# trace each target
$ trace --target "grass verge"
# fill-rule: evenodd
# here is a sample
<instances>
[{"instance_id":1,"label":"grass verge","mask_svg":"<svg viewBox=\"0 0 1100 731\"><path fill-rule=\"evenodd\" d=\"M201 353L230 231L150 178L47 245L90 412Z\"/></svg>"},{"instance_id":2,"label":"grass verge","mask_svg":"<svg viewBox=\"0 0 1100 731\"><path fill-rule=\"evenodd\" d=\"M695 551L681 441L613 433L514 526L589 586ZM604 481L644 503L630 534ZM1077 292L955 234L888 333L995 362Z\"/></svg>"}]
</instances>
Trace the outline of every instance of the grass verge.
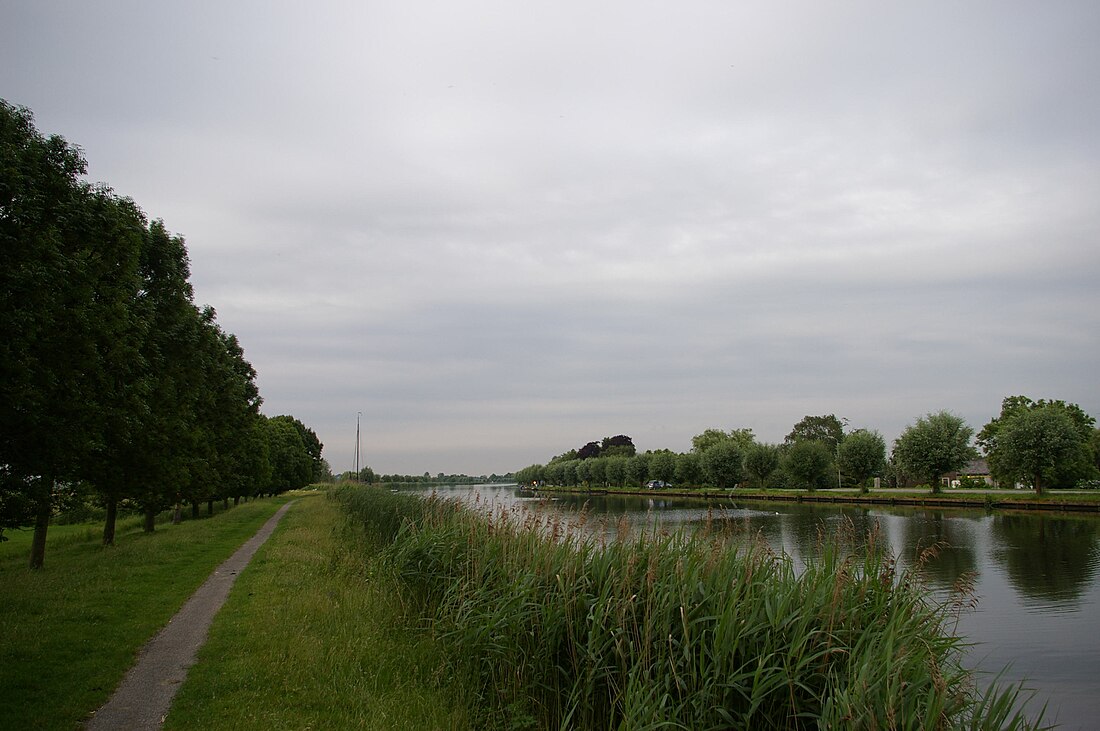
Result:
<instances>
[{"instance_id":1,"label":"grass verge","mask_svg":"<svg viewBox=\"0 0 1100 731\"><path fill-rule=\"evenodd\" d=\"M67 526L49 531L45 569L29 571L25 551L9 549L0 555L0 586L4 587L0 607L0 729L73 729L106 700L133 662L137 652L175 613L211 572L261 526L289 496L246 503L206 520L159 526L154 534L142 534L137 524L119 532L116 547L101 547L101 525Z\"/></svg>"},{"instance_id":2,"label":"grass verge","mask_svg":"<svg viewBox=\"0 0 1100 731\"><path fill-rule=\"evenodd\" d=\"M409 626L394 579L378 569L378 548L360 525L350 523L334 499L312 498L302 501L291 510L239 579L213 625L209 637L173 705L164 728L171 731L218 729L375 729L469 729L464 699L467 695L459 680L446 673L445 655L428 633Z\"/></svg>"}]
</instances>

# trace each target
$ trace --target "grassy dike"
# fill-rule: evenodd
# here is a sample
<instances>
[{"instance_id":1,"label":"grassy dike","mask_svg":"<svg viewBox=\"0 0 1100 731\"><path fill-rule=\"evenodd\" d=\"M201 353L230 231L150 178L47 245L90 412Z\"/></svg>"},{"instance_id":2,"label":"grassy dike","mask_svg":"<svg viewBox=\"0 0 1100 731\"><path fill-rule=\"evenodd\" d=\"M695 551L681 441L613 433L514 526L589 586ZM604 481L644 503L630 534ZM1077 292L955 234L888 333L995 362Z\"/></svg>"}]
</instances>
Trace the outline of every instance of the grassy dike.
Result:
<instances>
[{"instance_id":1,"label":"grassy dike","mask_svg":"<svg viewBox=\"0 0 1100 731\"><path fill-rule=\"evenodd\" d=\"M363 522L351 522L331 492L296 504L240 577L210 630L210 635L170 711L164 727L168 731L222 729L339 729L406 730L471 728L464 700L470 696L452 674L440 643L409 620L393 575L382 567L378 541L366 532Z\"/></svg>"},{"instance_id":2,"label":"grassy dike","mask_svg":"<svg viewBox=\"0 0 1100 731\"><path fill-rule=\"evenodd\" d=\"M179 525L159 525L154 534L142 534L138 519L120 523L116 547L100 546L102 525L58 526L49 530L45 566L40 572L27 569L27 533L13 533L13 539L0 547L0 729L73 729L107 699L146 641L168 621L211 572L260 527L288 497L248 502L207 519L186 521Z\"/></svg>"}]
</instances>

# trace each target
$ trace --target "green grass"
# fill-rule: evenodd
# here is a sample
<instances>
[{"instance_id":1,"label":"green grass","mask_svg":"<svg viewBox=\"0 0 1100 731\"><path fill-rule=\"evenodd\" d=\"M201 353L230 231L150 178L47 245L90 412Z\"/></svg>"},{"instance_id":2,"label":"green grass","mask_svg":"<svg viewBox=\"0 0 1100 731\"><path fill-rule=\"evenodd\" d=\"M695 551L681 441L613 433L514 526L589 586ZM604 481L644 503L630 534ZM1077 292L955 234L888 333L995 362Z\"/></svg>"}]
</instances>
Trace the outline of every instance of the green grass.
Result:
<instances>
[{"instance_id":1,"label":"green grass","mask_svg":"<svg viewBox=\"0 0 1100 731\"><path fill-rule=\"evenodd\" d=\"M167 718L165 729L375 729L469 729L464 699L466 692L446 670L445 657L438 643L426 633L410 627L393 580L377 570L377 549L360 526L349 523L333 499L309 498L295 506L236 583Z\"/></svg>"},{"instance_id":2,"label":"green grass","mask_svg":"<svg viewBox=\"0 0 1100 731\"><path fill-rule=\"evenodd\" d=\"M875 536L840 535L824 541L821 556L801 571L762 545L739 543L726 534L647 536L604 544L597 539L565 539L557 522L538 524L502 513L488 519L453 504L364 489L339 492L348 508L386 547L382 564L402 582L404 599L448 652L452 673L473 683L477 728L520 729L819 729L1017 729L1032 726L1013 710L1020 699L1018 688L982 690L961 664L963 643L947 629L967 599L961 595L955 605L932 603L915 573L900 572Z\"/></svg>"},{"instance_id":3,"label":"green grass","mask_svg":"<svg viewBox=\"0 0 1100 731\"><path fill-rule=\"evenodd\" d=\"M146 641L165 624L214 569L256 531L290 497L249 502L206 519L159 526L154 534L142 534L139 519L121 521L115 547L100 546L102 525L52 526L48 534L45 568L36 572L26 568L29 534L16 532L0 554L0 729L74 729L107 699Z\"/></svg>"}]
</instances>

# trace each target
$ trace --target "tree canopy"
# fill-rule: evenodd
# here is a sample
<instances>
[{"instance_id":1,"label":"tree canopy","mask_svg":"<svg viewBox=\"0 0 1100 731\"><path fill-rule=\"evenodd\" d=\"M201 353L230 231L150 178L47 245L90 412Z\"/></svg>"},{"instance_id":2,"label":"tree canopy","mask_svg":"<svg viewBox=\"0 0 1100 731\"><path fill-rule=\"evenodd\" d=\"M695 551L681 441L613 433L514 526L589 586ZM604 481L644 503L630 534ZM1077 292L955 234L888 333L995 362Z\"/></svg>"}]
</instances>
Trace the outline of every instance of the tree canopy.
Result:
<instances>
[{"instance_id":1,"label":"tree canopy","mask_svg":"<svg viewBox=\"0 0 1100 731\"><path fill-rule=\"evenodd\" d=\"M1044 486L1071 487L1081 480L1095 479L1097 475L1097 453L1093 444L1096 432L1095 419L1084 412L1078 405L1059 400L1034 400L1021 395L1008 397L1003 400L1000 414L985 425L977 436L977 441L988 458L991 472L998 482L1008 484L1027 482L1040 493Z\"/></svg>"},{"instance_id":2,"label":"tree canopy","mask_svg":"<svg viewBox=\"0 0 1100 731\"><path fill-rule=\"evenodd\" d=\"M869 478L883 473L886 460L886 445L882 435L876 431L857 429L845 436L838 449L838 465L843 474L858 485L863 486Z\"/></svg>"},{"instance_id":3,"label":"tree canopy","mask_svg":"<svg viewBox=\"0 0 1100 731\"><path fill-rule=\"evenodd\" d=\"M808 415L794 425L791 432L785 437L785 444L790 445L802 441L820 441L828 443L834 451L844 438L844 427L846 420L840 419L833 414L814 416Z\"/></svg>"},{"instance_id":4,"label":"tree canopy","mask_svg":"<svg viewBox=\"0 0 1100 731\"><path fill-rule=\"evenodd\" d=\"M260 399L254 371L236 337L220 328L213 308L194 305L186 247L182 237L170 235L161 220L150 222L133 201L81 180L87 169L81 152L58 135L46 137L35 128L31 112L0 100L0 540L4 528L35 525L30 565L42 567L48 524L62 497L82 492L77 487L90 486L106 508L104 543L113 543L116 508L122 499L138 505L146 512L146 528L151 530L156 512L171 504L262 493L299 485L317 475L321 446L314 433L293 418L270 434L261 431ZM306 464L292 479L274 483L270 456L292 441Z\"/></svg>"},{"instance_id":5,"label":"tree canopy","mask_svg":"<svg viewBox=\"0 0 1100 731\"><path fill-rule=\"evenodd\" d=\"M893 455L902 471L928 481L933 492L939 492L942 475L959 469L977 454L970 444L973 431L962 418L946 411L939 411L919 418L913 425L908 426L895 442Z\"/></svg>"}]
</instances>

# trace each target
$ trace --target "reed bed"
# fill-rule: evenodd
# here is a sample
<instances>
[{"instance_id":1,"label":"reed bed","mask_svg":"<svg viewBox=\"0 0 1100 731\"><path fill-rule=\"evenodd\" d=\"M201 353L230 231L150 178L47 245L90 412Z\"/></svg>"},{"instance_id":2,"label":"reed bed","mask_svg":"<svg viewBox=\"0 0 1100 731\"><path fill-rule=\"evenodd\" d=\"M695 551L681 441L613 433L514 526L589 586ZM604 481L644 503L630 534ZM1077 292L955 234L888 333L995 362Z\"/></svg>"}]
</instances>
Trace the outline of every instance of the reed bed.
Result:
<instances>
[{"instance_id":1,"label":"reed bed","mask_svg":"<svg viewBox=\"0 0 1100 731\"><path fill-rule=\"evenodd\" d=\"M559 522L503 511L488 516L451 502L354 487L339 494L348 511L366 525L400 584L407 616L425 624L448 647L453 672L471 680L484 728L607 729L1019 729L1035 727L1021 711L1021 688L980 687L962 664L963 641L948 628L965 600L934 603L915 573L900 570L875 537L841 533L826 538L819 558L800 570L759 542L734 538L716 529L691 535L644 534L607 539L583 537L583 514L567 532Z\"/></svg>"}]
</instances>

